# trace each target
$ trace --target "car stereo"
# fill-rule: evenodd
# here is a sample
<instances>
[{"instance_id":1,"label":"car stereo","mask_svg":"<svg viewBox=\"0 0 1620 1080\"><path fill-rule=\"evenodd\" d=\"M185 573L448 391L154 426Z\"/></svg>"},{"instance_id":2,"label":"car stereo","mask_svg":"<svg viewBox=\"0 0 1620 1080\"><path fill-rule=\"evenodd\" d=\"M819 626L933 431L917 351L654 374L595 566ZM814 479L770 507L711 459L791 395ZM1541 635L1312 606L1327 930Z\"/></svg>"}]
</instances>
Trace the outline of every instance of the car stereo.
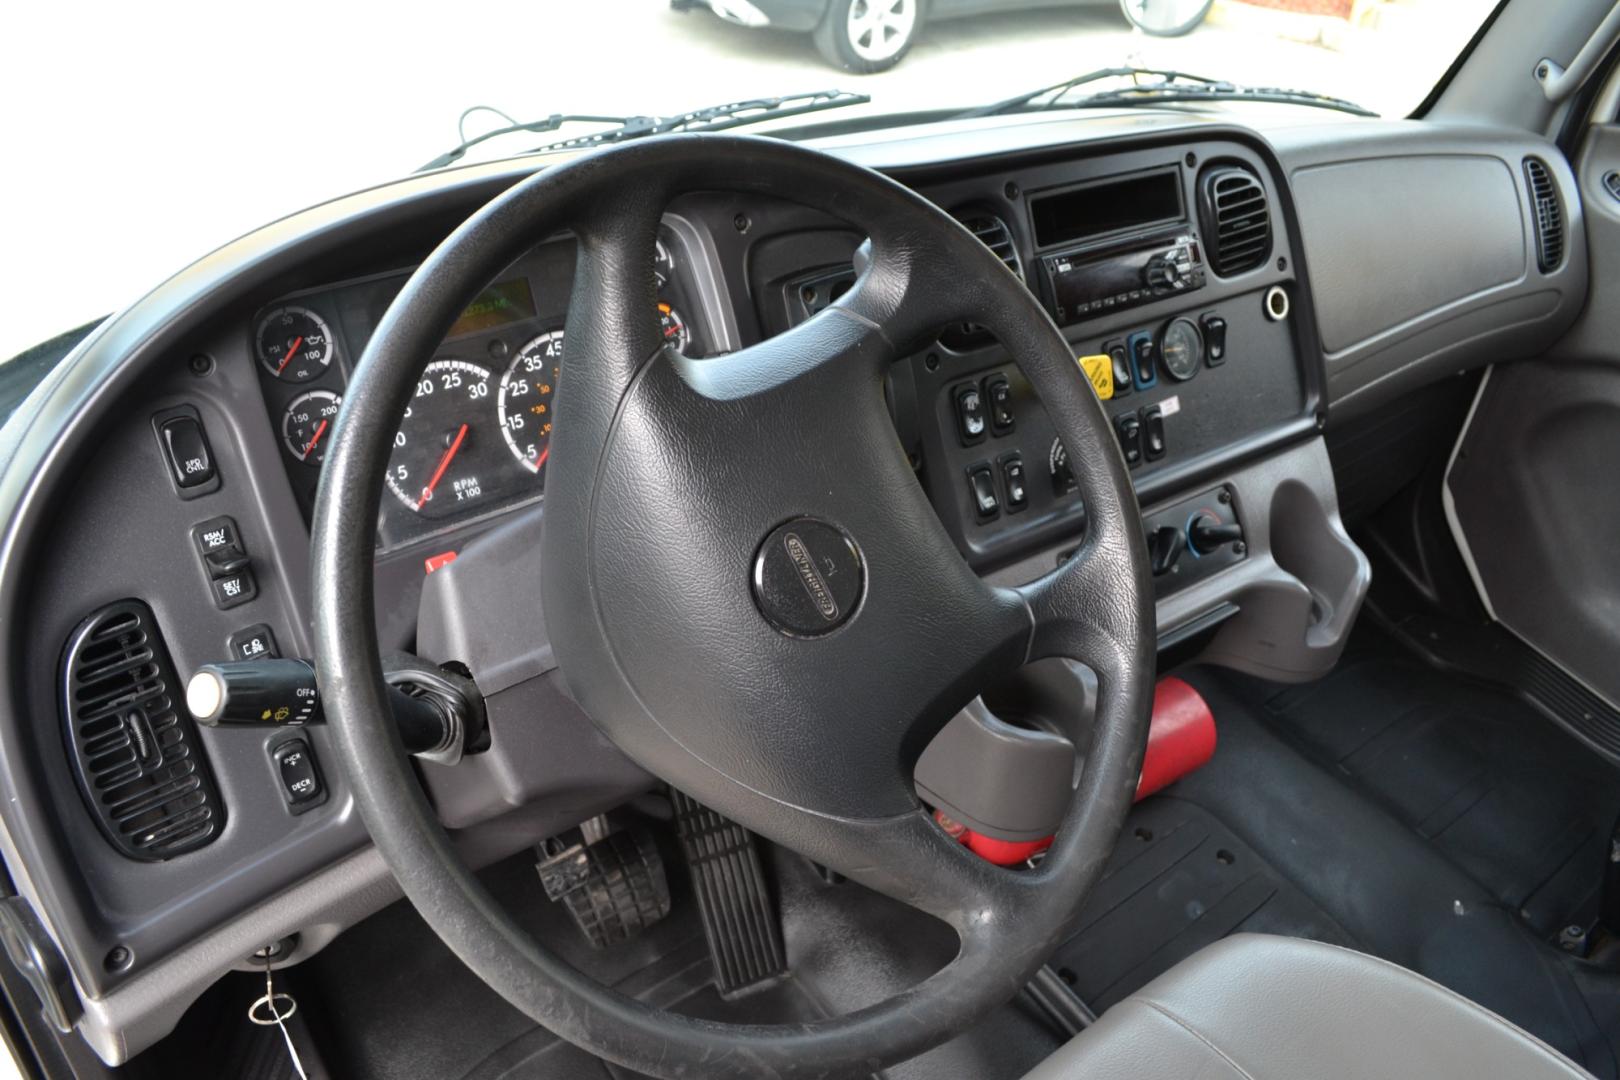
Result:
<instances>
[{"instance_id":1,"label":"car stereo","mask_svg":"<svg viewBox=\"0 0 1620 1080\"><path fill-rule=\"evenodd\" d=\"M1136 239L1128 249L1101 253L1088 249L1054 253L1041 258L1055 319L1061 324L1071 323L1099 312L1119 310L1201 288L1205 283L1204 266L1196 235L1179 230Z\"/></svg>"}]
</instances>

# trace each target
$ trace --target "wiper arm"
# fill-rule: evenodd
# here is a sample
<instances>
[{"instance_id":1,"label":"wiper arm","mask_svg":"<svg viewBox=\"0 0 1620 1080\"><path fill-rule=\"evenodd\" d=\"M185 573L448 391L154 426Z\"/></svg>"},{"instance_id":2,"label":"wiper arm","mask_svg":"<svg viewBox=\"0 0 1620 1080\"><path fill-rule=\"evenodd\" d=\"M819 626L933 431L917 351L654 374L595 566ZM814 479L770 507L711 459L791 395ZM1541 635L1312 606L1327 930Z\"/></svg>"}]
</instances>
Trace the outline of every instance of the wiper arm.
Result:
<instances>
[{"instance_id":1,"label":"wiper arm","mask_svg":"<svg viewBox=\"0 0 1620 1080\"><path fill-rule=\"evenodd\" d=\"M1376 119L1379 114L1347 100L1313 92L1271 87L1257 87L1228 83L1132 86L1091 94L1069 104L1078 107L1094 107L1141 102L1182 102L1206 100L1238 100L1294 104L1328 109Z\"/></svg>"},{"instance_id":2,"label":"wiper arm","mask_svg":"<svg viewBox=\"0 0 1620 1080\"><path fill-rule=\"evenodd\" d=\"M462 158L468 150L488 140L518 132L543 132L554 131L569 123L591 123L625 125L637 119L632 117L579 114L555 114L540 120L527 123L518 123L501 111L490 106L472 106L463 112L458 123L458 134L462 134L462 142L414 171L422 172L444 167ZM480 111L491 112L508 120L508 124L469 139L465 138L462 130L467 116Z\"/></svg>"},{"instance_id":3,"label":"wiper arm","mask_svg":"<svg viewBox=\"0 0 1620 1080\"><path fill-rule=\"evenodd\" d=\"M633 117L618 127L544 145L533 152L542 152L583 148L614 143L645 136L675 132L720 131L770 120L847 107L870 102L870 95L832 89L801 94L753 99L708 107L668 117Z\"/></svg>"},{"instance_id":4,"label":"wiper arm","mask_svg":"<svg viewBox=\"0 0 1620 1080\"><path fill-rule=\"evenodd\" d=\"M1024 110L1043 97L1050 98L1044 105L1050 108L1071 91L1081 86L1111 78L1155 76L1162 80L1152 86L1184 81L1191 83L1211 83L1215 80L1171 70L1124 66L1097 69L1057 83L1035 89L995 103L974 108L957 115L962 119L988 116L1003 115Z\"/></svg>"},{"instance_id":5,"label":"wiper arm","mask_svg":"<svg viewBox=\"0 0 1620 1080\"><path fill-rule=\"evenodd\" d=\"M778 118L783 118L868 103L870 95L834 90L756 99L702 108L670 117L557 114L529 123L512 122L470 139L465 138L455 147L415 170L419 172L445 167L464 157L469 149L491 139L519 132L551 132L573 123L611 124L608 129L547 144L527 152L539 152L589 147L614 143L644 136L679 131L719 131ZM462 113L461 123L473 112L488 111L511 121L509 116L489 106L475 106Z\"/></svg>"},{"instance_id":6,"label":"wiper arm","mask_svg":"<svg viewBox=\"0 0 1620 1080\"><path fill-rule=\"evenodd\" d=\"M1253 87L1172 70L1131 67L1115 67L1095 70L1065 81L1036 89L999 102L958 114L960 118L1000 115L1039 108L1068 107L1103 107L1144 102L1169 102L1231 100L1276 102L1332 109L1373 118L1378 114L1347 100L1307 91L1268 87ZM1152 76L1154 81L1094 92L1070 99L1068 94L1081 86L1113 78L1139 79Z\"/></svg>"}]
</instances>

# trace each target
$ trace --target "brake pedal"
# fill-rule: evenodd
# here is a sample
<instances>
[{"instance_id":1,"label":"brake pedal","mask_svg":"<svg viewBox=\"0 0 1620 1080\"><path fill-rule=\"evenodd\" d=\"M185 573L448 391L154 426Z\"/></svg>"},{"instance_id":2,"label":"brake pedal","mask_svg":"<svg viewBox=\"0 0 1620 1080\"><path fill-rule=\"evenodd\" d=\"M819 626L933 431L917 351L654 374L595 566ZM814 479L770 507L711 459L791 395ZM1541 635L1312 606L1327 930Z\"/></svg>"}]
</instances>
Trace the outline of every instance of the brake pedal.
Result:
<instances>
[{"instance_id":1,"label":"brake pedal","mask_svg":"<svg viewBox=\"0 0 1620 1080\"><path fill-rule=\"evenodd\" d=\"M543 859L536 868L549 899L562 902L577 927L594 948L601 949L630 940L670 913L671 899L663 863L651 835L642 829L627 829L607 834L603 819L593 819L582 825L577 843L550 839L539 848Z\"/></svg>"},{"instance_id":2,"label":"brake pedal","mask_svg":"<svg viewBox=\"0 0 1620 1080\"><path fill-rule=\"evenodd\" d=\"M677 829L692 879L713 964L715 983L722 997L729 997L783 976L788 968L779 915L765 880L762 864L751 832L678 791L670 789Z\"/></svg>"}]
</instances>

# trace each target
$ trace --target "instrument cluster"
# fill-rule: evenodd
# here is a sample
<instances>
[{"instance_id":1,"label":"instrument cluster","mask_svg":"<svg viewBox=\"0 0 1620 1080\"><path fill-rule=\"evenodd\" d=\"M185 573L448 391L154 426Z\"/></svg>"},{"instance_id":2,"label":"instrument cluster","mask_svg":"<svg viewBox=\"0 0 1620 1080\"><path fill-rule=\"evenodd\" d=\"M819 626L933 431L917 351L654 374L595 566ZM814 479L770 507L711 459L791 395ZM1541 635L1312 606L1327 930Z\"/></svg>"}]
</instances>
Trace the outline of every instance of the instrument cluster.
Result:
<instances>
[{"instance_id":1,"label":"instrument cluster","mask_svg":"<svg viewBox=\"0 0 1620 1080\"><path fill-rule=\"evenodd\" d=\"M573 275L574 244L566 238L537 247L487 287L457 320L420 375L397 432L384 479L387 491L378 524L380 552L402 547L457 526L541 498L550 446L555 392L564 371L565 321ZM350 374L377 323L410 274L404 270L280 298L258 314L252 326L253 347L289 474L307 515ZM695 246L666 224L652 254L660 298L650 313L670 347L686 356L707 356L719 341L684 268Z\"/></svg>"}]
</instances>

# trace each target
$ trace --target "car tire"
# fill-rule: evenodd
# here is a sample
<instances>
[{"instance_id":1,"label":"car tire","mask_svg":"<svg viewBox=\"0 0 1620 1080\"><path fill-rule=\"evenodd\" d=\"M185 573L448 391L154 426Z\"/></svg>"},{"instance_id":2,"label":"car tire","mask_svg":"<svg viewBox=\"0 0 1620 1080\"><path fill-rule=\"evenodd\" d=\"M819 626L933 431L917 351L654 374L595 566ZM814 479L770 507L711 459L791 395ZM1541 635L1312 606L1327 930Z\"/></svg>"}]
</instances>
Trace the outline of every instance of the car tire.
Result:
<instances>
[{"instance_id":1,"label":"car tire","mask_svg":"<svg viewBox=\"0 0 1620 1080\"><path fill-rule=\"evenodd\" d=\"M924 0L831 0L825 15L813 33L815 44L824 58L835 67L858 74L874 74L891 69L901 61L914 43L924 23ZM868 23L863 34L862 24L867 13L880 11L886 15L874 25Z\"/></svg>"},{"instance_id":2,"label":"car tire","mask_svg":"<svg viewBox=\"0 0 1620 1080\"><path fill-rule=\"evenodd\" d=\"M1208 14L1215 0L1205 0L1200 4L1190 8L1173 23L1153 25L1150 20L1146 20L1137 8L1143 6L1143 0L1120 0L1120 6L1123 14L1131 24L1152 36L1163 37L1179 37L1190 33L1200 25Z\"/></svg>"}]
</instances>

